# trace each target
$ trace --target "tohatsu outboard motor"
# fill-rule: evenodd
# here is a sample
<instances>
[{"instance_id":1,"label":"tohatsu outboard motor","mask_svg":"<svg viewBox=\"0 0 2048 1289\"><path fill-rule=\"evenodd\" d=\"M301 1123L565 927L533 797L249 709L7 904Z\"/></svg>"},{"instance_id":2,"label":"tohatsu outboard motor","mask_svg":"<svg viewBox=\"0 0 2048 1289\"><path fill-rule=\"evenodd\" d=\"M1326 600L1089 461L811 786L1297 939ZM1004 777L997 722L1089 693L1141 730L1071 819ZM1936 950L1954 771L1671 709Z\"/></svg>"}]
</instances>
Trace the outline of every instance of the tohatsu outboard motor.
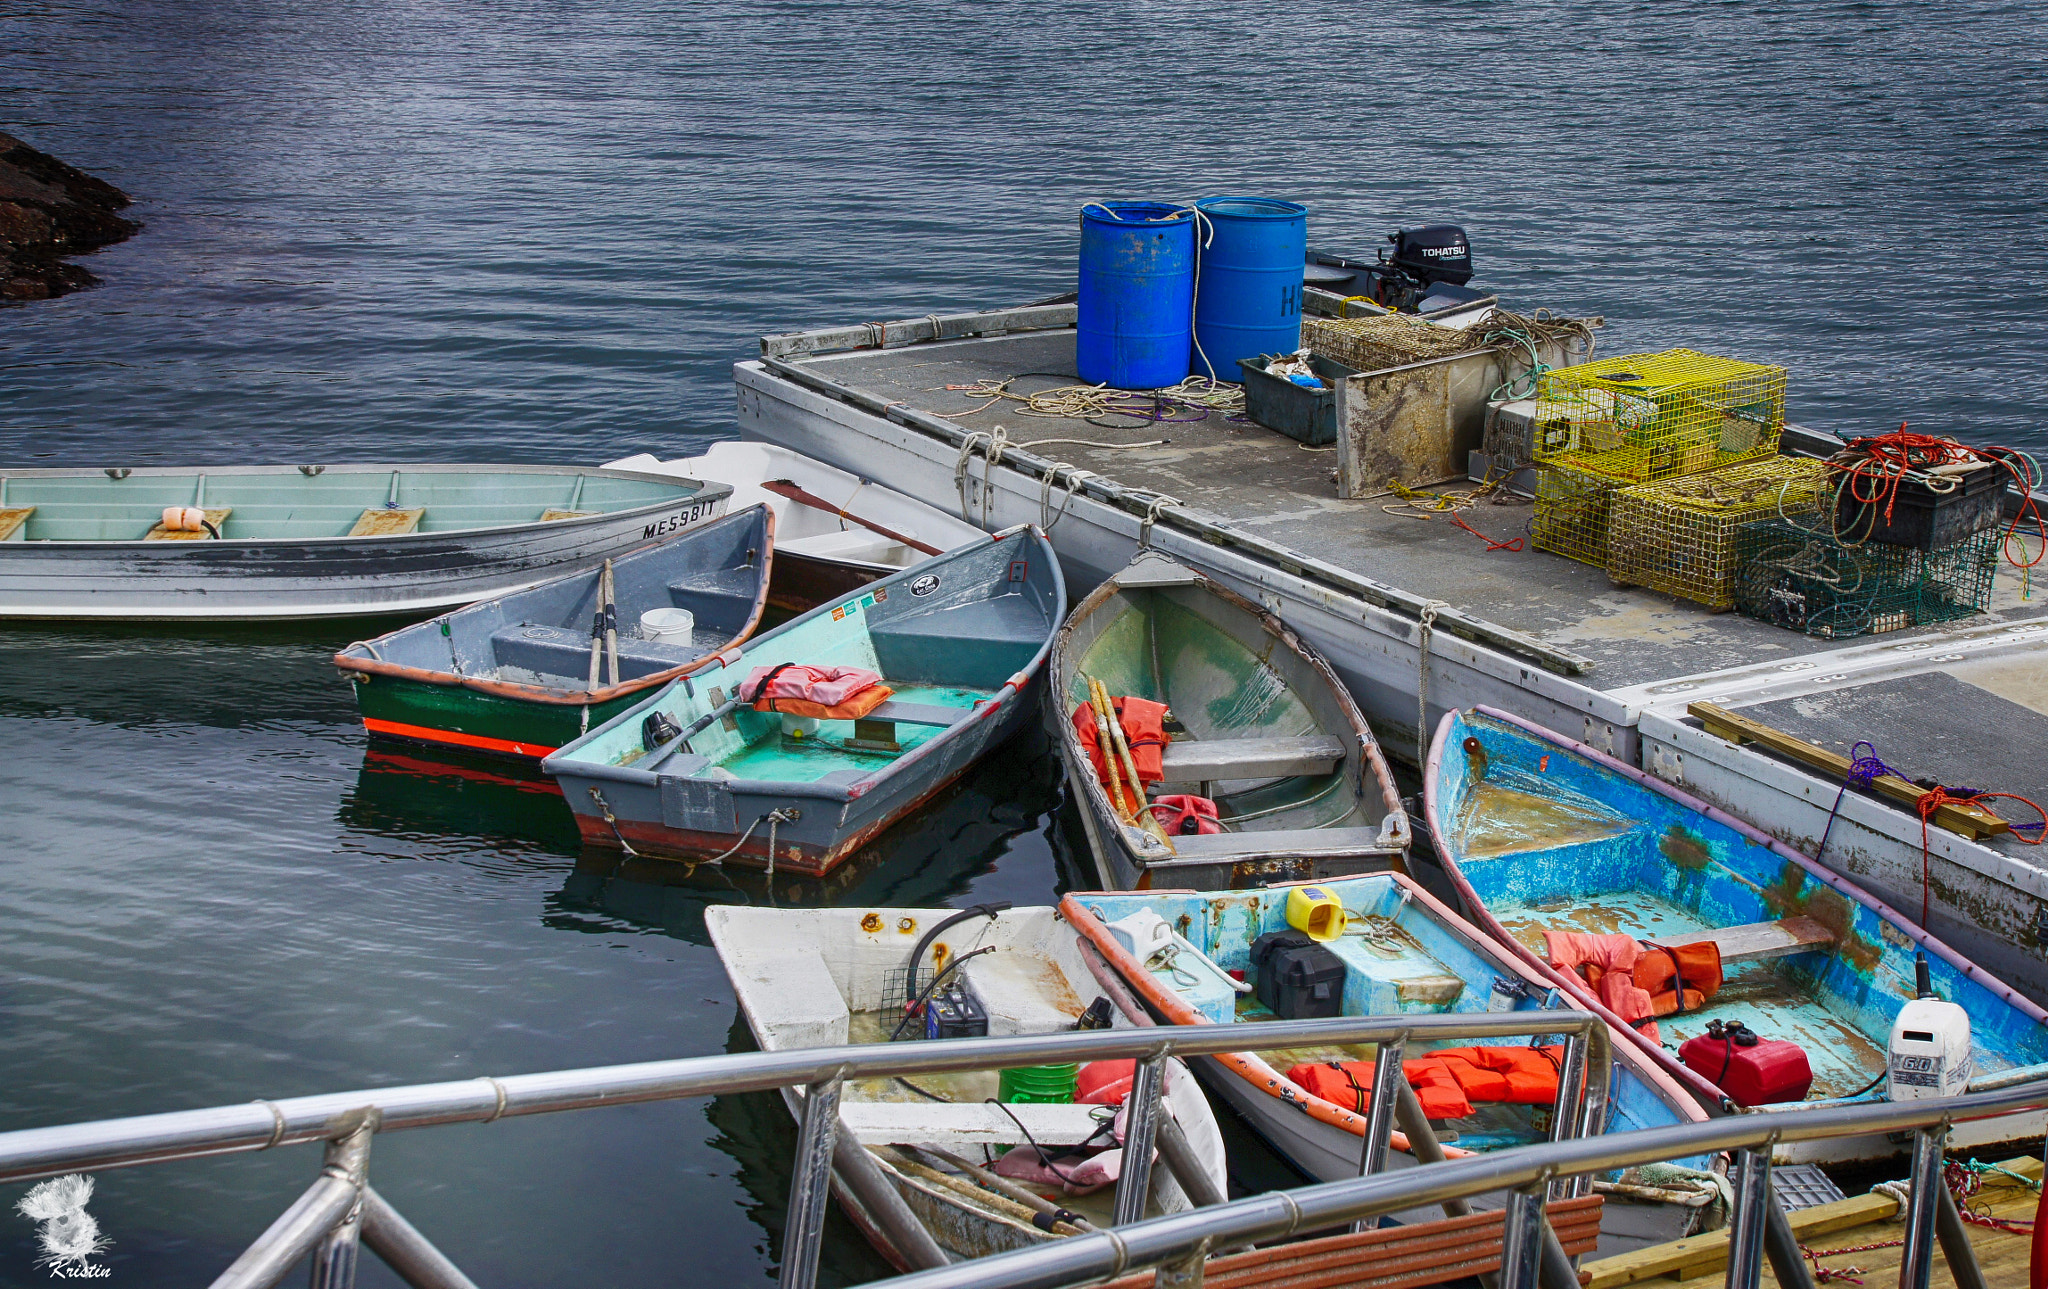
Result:
<instances>
[{"instance_id":1,"label":"tohatsu outboard motor","mask_svg":"<svg viewBox=\"0 0 2048 1289\"><path fill-rule=\"evenodd\" d=\"M1397 231L1387 236L1394 249L1390 257L1383 251L1380 259L1421 284L1432 285L1440 283L1462 286L1469 282L1472 275L1472 263L1468 237L1460 226L1436 225L1418 229Z\"/></svg>"},{"instance_id":2,"label":"tohatsu outboard motor","mask_svg":"<svg viewBox=\"0 0 2048 1289\"><path fill-rule=\"evenodd\" d=\"M1396 231L1387 235L1392 251L1382 249L1371 277L1371 299L1385 307L1406 313L1430 313L1483 298L1483 293L1466 286L1473 272L1470 245L1465 231L1457 226L1435 225L1417 229Z\"/></svg>"},{"instance_id":3,"label":"tohatsu outboard motor","mask_svg":"<svg viewBox=\"0 0 2048 1289\"><path fill-rule=\"evenodd\" d=\"M1940 1000L1932 991L1925 954L1916 957L1917 998L1905 1004L1897 1015L1888 1040L1887 1095L1894 1101L1963 1095L1974 1072L1970 1021L1967 1011L1956 1003Z\"/></svg>"}]
</instances>

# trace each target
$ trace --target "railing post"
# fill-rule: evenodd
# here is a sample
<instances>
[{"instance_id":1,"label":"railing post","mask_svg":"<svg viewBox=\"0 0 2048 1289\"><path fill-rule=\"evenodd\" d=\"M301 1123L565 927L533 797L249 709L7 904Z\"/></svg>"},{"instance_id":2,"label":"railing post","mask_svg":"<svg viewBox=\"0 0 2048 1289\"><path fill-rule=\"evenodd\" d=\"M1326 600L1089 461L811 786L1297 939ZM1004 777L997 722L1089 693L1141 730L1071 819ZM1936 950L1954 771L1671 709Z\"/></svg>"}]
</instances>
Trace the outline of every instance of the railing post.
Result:
<instances>
[{"instance_id":1,"label":"railing post","mask_svg":"<svg viewBox=\"0 0 2048 1289\"><path fill-rule=\"evenodd\" d=\"M1394 1120L1395 1084L1405 1082L1402 1062L1407 1034L1379 1044L1376 1055L1366 1128L1362 1145L1359 1170L1361 1176L1374 1174L1384 1169Z\"/></svg>"},{"instance_id":2,"label":"railing post","mask_svg":"<svg viewBox=\"0 0 2048 1289\"><path fill-rule=\"evenodd\" d=\"M1745 1148L1737 1152L1740 1170L1735 1192L1725 1278L1727 1289L1759 1289L1768 1207L1771 1201L1770 1181L1772 1146L1768 1144L1761 1148Z\"/></svg>"},{"instance_id":3,"label":"railing post","mask_svg":"<svg viewBox=\"0 0 2048 1289\"><path fill-rule=\"evenodd\" d=\"M362 1241L395 1273L413 1289L478 1289L473 1282L371 1187L365 1185L362 1194Z\"/></svg>"},{"instance_id":4,"label":"railing post","mask_svg":"<svg viewBox=\"0 0 2048 1289\"><path fill-rule=\"evenodd\" d=\"M1154 1289L1203 1289L1206 1262L1212 1243L1211 1238L1203 1237L1185 1257L1174 1262L1161 1264L1154 1273Z\"/></svg>"},{"instance_id":5,"label":"railing post","mask_svg":"<svg viewBox=\"0 0 2048 1289\"><path fill-rule=\"evenodd\" d=\"M1583 1033L1575 1032L1566 1035L1560 1064L1557 1097L1553 1107L1549 1139L1553 1141L1566 1140L1583 1134L1586 1126L1582 1120L1587 1062L1588 1037ZM1590 1191L1591 1175L1574 1175L1554 1184L1558 1198L1573 1198Z\"/></svg>"},{"instance_id":6,"label":"railing post","mask_svg":"<svg viewBox=\"0 0 2048 1289\"><path fill-rule=\"evenodd\" d=\"M1548 1185L1547 1181L1530 1188L1516 1190L1509 1195L1504 1217L1503 1258L1499 1283L1501 1289L1537 1289L1542 1260L1544 1239L1547 1228L1544 1211Z\"/></svg>"},{"instance_id":7,"label":"railing post","mask_svg":"<svg viewBox=\"0 0 2048 1289\"><path fill-rule=\"evenodd\" d=\"M1128 1110L1122 1152L1122 1164L1114 1199L1112 1225L1119 1226L1144 1220L1155 1148L1168 1049L1163 1045L1154 1054L1136 1061L1134 1082L1125 1103Z\"/></svg>"},{"instance_id":8,"label":"railing post","mask_svg":"<svg viewBox=\"0 0 2048 1289\"><path fill-rule=\"evenodd\" d=\"M380 1117L374 1109L352 1133L326 1143L322 1172L348 1183L356 1191L356 1201L315 1247L311 1256L310 1289L354 1289L362 1221L363 1203L369 1148Z\"/></svg>"},{"instance_id":9,"label":"railing post","mask_svg":"<svg viewBox=\"0 0 2048 1289\"><path fill-rule=\"evenodd\" d=\"M782 1244L782 1261L779 1282L781 1289L814 1289L829 1197L833 1155L844 1073L835 1073L830 1079L808 1085L803 1101L803 1113L793 1170Z\"/></svg>"},{"instance_id":10,"label":"railing post","mask_svg":"<svg viewBox=\"0 0 2048 1289\"><path fill-rule=\"evenodd\" d=\"M1902 1289L1928 1289L1939 1192L1944 1185L1942 1164L1947 1127L1946 1122L1916 1131L1913 1151L1910 1190L1910 1207L1906 1215L1906 1226L1899 1284Z\"/></svg>"}]
</instances>

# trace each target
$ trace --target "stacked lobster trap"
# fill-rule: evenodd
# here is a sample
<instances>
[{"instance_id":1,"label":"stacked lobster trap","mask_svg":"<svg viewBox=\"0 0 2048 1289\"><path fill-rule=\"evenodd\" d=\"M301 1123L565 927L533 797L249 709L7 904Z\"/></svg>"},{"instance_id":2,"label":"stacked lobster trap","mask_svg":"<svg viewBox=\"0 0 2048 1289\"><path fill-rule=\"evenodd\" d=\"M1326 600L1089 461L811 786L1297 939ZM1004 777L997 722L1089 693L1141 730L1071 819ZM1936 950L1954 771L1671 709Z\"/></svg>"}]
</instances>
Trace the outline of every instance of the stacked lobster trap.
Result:
<instances>
[{"instance_id":1,"label":"stacked lobster trap","mask_svg":"<svg viewBox=\"0 0 2048 1289\"><path fill-rule=\"evenodd\" d=\"M2000 532L1984 528L1948 545L1929 550L1877 542L1851 544L1834 535L1824 513L1816 512L1803 522L1768 520L1745 527L1740 544L1740 571L1733 588L1734 606L1745 615L1812 636L1840 639L1968 618L1988 610L2000 554Z\"/></svg>"},{"instance_id":2,"label":"stacked lobster trap","mask_svg":"<svg viewBox=\"0 0 2048 1289\"><path fill-rule=\"evenodd\" d=\"M1785 369L1677 349L1655 354L1628 355L1542 372L1533 398L1531 454L1538 467L1533 535L1535 547L1605 568L1614 578L1690 596L1702 591L1726 608L1726 566L1732 558L1732 529L1712 488L1703 499L1694 489L1669 490L1668 482L1751 462L1774 464L1783 427ZM1740 496L1752 481L1745 475L1733 487Z\"/></svg>"}]
</instances>

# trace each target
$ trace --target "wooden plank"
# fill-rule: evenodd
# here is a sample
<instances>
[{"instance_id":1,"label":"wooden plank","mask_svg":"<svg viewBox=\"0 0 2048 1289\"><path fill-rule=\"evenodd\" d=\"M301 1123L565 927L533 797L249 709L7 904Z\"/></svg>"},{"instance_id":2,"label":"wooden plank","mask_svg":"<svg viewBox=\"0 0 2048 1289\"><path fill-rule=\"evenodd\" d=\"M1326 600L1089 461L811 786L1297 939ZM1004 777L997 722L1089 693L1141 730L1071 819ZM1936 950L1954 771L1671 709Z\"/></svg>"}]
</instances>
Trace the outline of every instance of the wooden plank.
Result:
<instances>
[{"instance_id":1,"label":"wooden plank","mask_svg":"<svg viewBox=\"0 0 2048 1289\"><path fill-rule=\"evenodd\" d=\"M871 711L866 719L876 721L891 721L926 726L949 727L971 716L972 709L937 705L915 704L886 700Z\"/></svg>"},{"instance_id":2,"label":"wooden plank","mask_svg":"<svg viewBox=\"0 0 2048 1289\"><path fill-rule=\"evenodd\" d=\"M1607 1289L1669 1275L1683 1279L1696 1276L1725 1265L1730 1229L1723 1229L1584 1264L1581 1276L1591 1275L1585 1289ZM1868 1194L1794 1211L1787 1215L1795 1236L1802 1240L1889 1219L1898 1211L1898 1202L1885 1195Z\"/></svg>"},{"instance_id":3,"label":"wooden plank","mask_svg":"<svg viewBox=\"0 0 2048 1289\"><path fill-rule=\"evenodd\" d=\"M1330 773L1345 757L1344 740L1334 736L1321 735L1300 738L1176 740L1163 749L1164 779L1181 783Z\"/></svg>"},{"instance_id":4,"label":"wooden plank","mask_svg":"<svg viewBox=\"0 0 2048 1289\"><path fill-rule=\"evenodd\" d=\"M548 508L541 514L539 522L550 522L587 517L602 512L594 512L555 508Z\"/></svg>"},{"instance_id":5,"label":"wooden plank","mask_svg":"<svg viewBox=\"0 0 2048 1289\"><path fill-rule=\"evenodd\" d=\"M1590 1276L1589 1289L1613 1289L1625 1285L1682 1285L1722 1274L1726 1264L1726 1230L1585 1264L1582 1270ZM1899 1239L1902 1232L1894 1202L1885 1196L1865 1195L1787 1214L1798 1239L1822 1253L1835 1246L1854 1247ZM2029 1238L1971 1224L1967 1230L1989 1285L2026 1284ZM1974 1208L1988 1208L1993 1216L2024 1221L2034 1216L2037 1195L2019 1182L1998 1173L1984 1173ZM1826 1256L1819 1265L1838 1269L1850 1265L1863 1268L1866 1285L1894 1284L1901 1251L1897 1246ZM2032 1179L2041 1176L2040 1158L2007 1160L2000 1166ZM1936 1255L1932 1282L1937 1286L1952 1284L1943 1260ZM1766 1262L1762 1283L1777 1285ZM1682 1250L1690 1250L1691 1261L1683 1260Z\"/></svg>"},{"instance_id":6,"label":"wooden plank","mask_svg":"<svg viewBox=\"0 0 2048 1289\"><path fill-rule=\"evenodd\" d=\"M1797 738L1758 721L1703 701L1689 704L1687 713L1701 720L1708 733L1738 744L1751 742L1814 769L1820 770L1838 781L1847 778L1852 762L1848 757ZM1988 809L1960 802L1948 802L1939 807L1932 820L1935 825L1975 840L2009 832L2007 821ZM1872 781L1871 788L1891 801L1916 811L1926 790L1893 776L1884 776Z\"/></svg>"},{"instance_id":7,"label":"wooden plank","mask_svg":"<svg viewBox=\"0 0 2048 1289\"><path fill-rule=\"evenodd\" d=\"M0 508L0 541L24 540L23 529L28 518L32 516L36 506Z\"/></svg>"},{"instance_id":8,"label":"wooden plank","mask_svg":"<svg viewBox=\"0 0 2048 1289\"><path fill-rule=\"evenodd\" d=\"M166 529L161 521L150 528L143 539L151 541L176 540L211 540L213 535L203 529L196 531L174 531ZM232 513L232 507L202 508L206 518L218 530Z\"/></svg>"},{"instance_id":9,"label":"wooden plank","mask_svg":"<svg viewBox=\"0 0 2048 1289\"><path fill-rule=\"evenodd\" d=\"M1689 944L1712 942L1718 946L1722 963L1765 960L1792 955L1832 945L1836 938L1833 933L1810 917L1799 916L1775 921L1749 924L1702 932L1645 939L1645 943L1668 948Z\"/></svg>"},{"instance_id":10,"label":"wooden plank","mask_svg":"<svg viewBox=\"0 0 2048 1289\"><path fill-rule=\"evenodd\" d=\"M1340 850L1368 850L1379 846L1379 829L1371 827L1333 828L1280 830L1175 836L1173 840L1177 858L1202 860L1246 857L1270 854L1282 856L1320 854ZM1171 870L1169 860L1161 871Z\"/></svg>"},{"instance_id":11,"label":"wooden plank","mask_svg":"<svg viewBox=\"0 0 2048 1289\"><path fill-rule=\"evenodd\" d=\"M408 534L415 531L424 514L424 507L399 509L371 508L363 511L347 535L351 537L376 537Z\"/></svg>"}]
</instances>

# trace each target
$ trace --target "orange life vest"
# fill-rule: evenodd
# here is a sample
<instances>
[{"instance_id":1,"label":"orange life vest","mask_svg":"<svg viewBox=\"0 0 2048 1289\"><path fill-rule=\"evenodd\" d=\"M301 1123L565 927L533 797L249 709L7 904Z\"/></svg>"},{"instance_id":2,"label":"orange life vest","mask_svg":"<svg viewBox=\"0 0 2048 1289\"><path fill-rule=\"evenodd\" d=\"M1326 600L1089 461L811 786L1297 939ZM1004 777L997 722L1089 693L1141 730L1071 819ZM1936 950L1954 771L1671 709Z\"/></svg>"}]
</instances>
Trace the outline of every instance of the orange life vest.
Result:
<instances>
[{"instance_id":1,"label":"orange life vest","mask_svg":"<svg viewBox=\"0 0 2048 1289\"><path fill-rule=\"evenodd\" d=\"M1163 780L1163 748L1169 740L1164 730L1164 720L1168 710L1167 705L1132 696L1112 697L1111 703L1128 742L1141 789L1143 785ZM1110 781L1107 760L1110 751L1103 744L1092 704L1082 703L1076 706L1072 719L1076 733L1089 756L1098 778L1107 790ZM1134 813L1145 804L1133 785L1124 783L1126 812ZM1124 769L1120 761L1116 774L1120 784L1124 776Z\"/></svg>"}]
</instances>

